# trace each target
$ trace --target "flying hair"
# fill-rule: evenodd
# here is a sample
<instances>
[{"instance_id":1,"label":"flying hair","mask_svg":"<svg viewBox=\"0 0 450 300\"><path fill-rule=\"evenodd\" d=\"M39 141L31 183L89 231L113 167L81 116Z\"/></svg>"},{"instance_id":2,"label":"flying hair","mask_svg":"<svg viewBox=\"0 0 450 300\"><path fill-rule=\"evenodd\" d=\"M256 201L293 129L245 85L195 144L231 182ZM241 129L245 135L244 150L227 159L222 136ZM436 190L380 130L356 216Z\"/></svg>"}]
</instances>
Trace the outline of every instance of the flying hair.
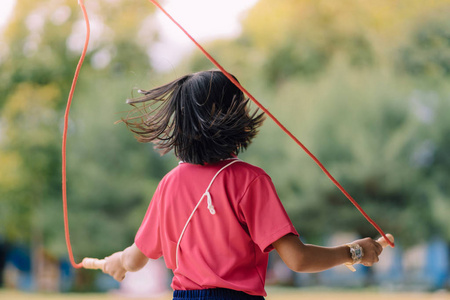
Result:
<instances>
[{"instance_id":1,"label":"flying hair","mask_svg":"<svg viewBox=\"0 0 450 300\"><path fill-rule=\"evenodd\" d=\"M250 112L249 101L244 95L222 72L214 70L195 73L183 76L165 85L149 90L139 90L144 95L133 99L128 99L127 103L134 106L122 120L134 134L138 141L144 143L151 142L155 144L155 148L163 155L173 150L175 155L181 160L189 163L198 164L213 163L233 156L246 149L256 135L264 120L264 113Z\"/></svg>"}]
</instances>

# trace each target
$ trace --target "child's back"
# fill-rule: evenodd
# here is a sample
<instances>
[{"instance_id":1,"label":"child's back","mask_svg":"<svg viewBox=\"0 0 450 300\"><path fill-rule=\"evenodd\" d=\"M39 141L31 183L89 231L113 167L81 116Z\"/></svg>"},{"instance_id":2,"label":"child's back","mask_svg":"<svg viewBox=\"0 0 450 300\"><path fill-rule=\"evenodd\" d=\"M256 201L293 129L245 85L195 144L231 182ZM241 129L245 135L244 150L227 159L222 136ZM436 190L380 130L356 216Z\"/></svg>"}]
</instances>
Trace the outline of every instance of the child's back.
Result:
<instances>
[{"instance_id":1,"label":"child's back","mask_svg":"<svg viewBox=\"0 0 450 300\"><path fill-rule=\"evenodd\" d=\"M231 159L205 166L182 163L164 177L152 199L150 206L135 240L137 247L148 257L155 259L163 255L167 266L174 271L172 286L174 290L193 290L218 287L242 291L254 295L265 295L264 286L269 251L273 249L270 243L289 233L297 234L277 195L270 178L262 169L234 159ZM180 243L177 266L176 258L177 244L186 222L200 199L202 200L187 226ZM209 190L211 202L209 206L205 192L216 174L218 173ZM226 167L218 174L221 168Z\"/></svg>"}]
</instances>

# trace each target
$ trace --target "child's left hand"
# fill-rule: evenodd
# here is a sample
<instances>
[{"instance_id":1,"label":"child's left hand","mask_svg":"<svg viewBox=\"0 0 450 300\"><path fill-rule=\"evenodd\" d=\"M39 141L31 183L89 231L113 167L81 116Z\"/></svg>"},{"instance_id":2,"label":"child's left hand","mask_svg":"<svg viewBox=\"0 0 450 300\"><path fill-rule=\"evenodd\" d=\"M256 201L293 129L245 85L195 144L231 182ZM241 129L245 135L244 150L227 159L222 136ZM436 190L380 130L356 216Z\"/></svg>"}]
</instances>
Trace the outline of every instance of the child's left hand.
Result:
<instances>
[{"instance_id":1,"label":"child's left hand","mask_svg":"<svg viewBox=\"0 0 450 300\"><path fill-rule=\"evenodd\" d=\"M105 263L103 267L103 272L110 275L111 276L116 280L120 282L121 281L125 278L126 270L123 266L122 261L122 255L123 251L122 251L112 254L111 256L105 257Z\"/></svg>"}]
</instances>

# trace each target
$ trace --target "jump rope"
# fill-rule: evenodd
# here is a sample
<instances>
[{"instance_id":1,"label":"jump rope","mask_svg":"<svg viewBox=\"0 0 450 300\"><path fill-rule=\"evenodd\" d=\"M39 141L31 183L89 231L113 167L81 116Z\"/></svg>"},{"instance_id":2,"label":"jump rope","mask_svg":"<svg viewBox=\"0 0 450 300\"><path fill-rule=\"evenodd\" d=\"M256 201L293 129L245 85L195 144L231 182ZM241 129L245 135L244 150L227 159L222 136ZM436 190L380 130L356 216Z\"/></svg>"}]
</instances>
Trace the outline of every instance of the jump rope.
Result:
<instances>
[{"instance_id":1,"label":"jump rope","mask_svg":"<svg viewBox=\"0 0 450 300\"><path fill-rule=\"evenodd\" d=\"M156 0L148 0L152 3L174 23L224 75L244 93L292 139L296 144L302 148L327 176L357 209L374 228L383 236L377 240L384 247L388 246L395 247L392 235L384 233L382 229L373 221L357 202L353 198L329 172L317 158L288 130L281 122L235 79L195 40ZM66 153L67 135L69 114L72 101L80 70L85 59L90 37L90 24L86 9L83 0L78 0L78 4L80 5L86 25L86 34L84 46L78 63L75 72L68 98L67 104L64 117L64 123L62 143L62 186L63 206L64 224L65 238L70 261L74 268L103 268L103 263L99 264L97 259L86 258L80 263L76 263L74 259L70 238L68 218L67 201L66 168Z\"/></svg>"}]
</instances>

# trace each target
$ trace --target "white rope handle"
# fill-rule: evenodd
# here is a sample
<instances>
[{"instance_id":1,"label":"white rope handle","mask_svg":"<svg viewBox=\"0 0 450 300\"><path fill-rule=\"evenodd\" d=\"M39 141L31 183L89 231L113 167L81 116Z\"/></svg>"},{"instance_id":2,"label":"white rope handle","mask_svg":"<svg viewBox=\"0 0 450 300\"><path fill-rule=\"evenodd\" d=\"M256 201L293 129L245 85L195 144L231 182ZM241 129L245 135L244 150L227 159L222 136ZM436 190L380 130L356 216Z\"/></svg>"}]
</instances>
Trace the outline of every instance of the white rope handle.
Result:
<instances>
[{"instance_id":1,"label":"white rope handle","mask_svg":"<svg viewBox=\"0 0 450 300\"><path fill-rule=\"evenodd\" d=\"M237 159L234 159L234 160L223 167L218 171L212 179L205 192L201 197L193 210L186 223L180 235L179 239L177 243L176 252L176 266L178 269L179 261L179 250L181 241L184 234L187 228L187 227L196 211L199 206L204 198L207 197L207 202L208 208L212 216L216 213L215 209L212 203L212 199L209 190L217 176L226 168L231 165L242 160Z\"/></svg>"},{"instance_id":2,"label":"white rope handle","mask_svg":"<svg viewBox=\"0 0 450 300\"><path fill-rule=\"evenodd\" d=\"M389 247L389 242L383 237L381 237L376 240L377 244L378 243L384 248L386 248L388 245ZM350 271L355 272L356 270L352 264L345 264ZM388 233L386 236L392 243L394 242L394 238L393 235Z\"/></svg>"},{"instance_id":3,"label":"white rope handle","mask_svg":"<svg viewBox=\"0 0 450 300\"><path fill-rule=\"evenodd\" d=\"M82 260L83 268L88 269L99 269L103 271L104 263L105 265L105 261L104 259L88 258L87 257Z\"/></svg>"}]
</instances>

